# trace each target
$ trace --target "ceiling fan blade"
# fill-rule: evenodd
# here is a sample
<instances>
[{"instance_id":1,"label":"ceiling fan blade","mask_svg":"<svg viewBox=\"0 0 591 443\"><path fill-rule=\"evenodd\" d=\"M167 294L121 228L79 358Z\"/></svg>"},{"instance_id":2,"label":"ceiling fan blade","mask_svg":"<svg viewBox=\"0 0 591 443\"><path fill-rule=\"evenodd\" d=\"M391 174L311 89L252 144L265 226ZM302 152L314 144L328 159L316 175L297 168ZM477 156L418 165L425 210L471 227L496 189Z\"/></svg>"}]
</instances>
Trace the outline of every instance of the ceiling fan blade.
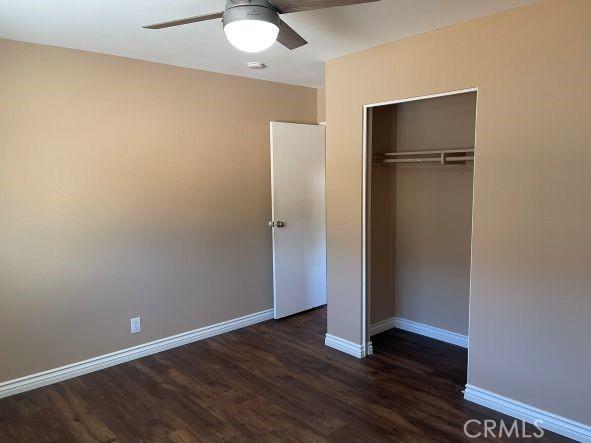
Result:
<instances>
[{"instance_id":1,"label":"ceiling fan blade","mask_svg":"<svg viewBox=\"0 0 591 443\"><path fill-rule=\"evenodd\" d=\"M159 29L171 27L193 23L203 21L221 18L223 17L223 12L216 12L218 13L213 13L176 20L158 23L150 25L143 26L143 28L148 29Z\"/></svg>"},{"instance_id":2,"label":"ceiling fan blade","mask_svg":"<svg viewBox=\"0 0 591 443\"><path fill-rule=\"evenodd\" d=\"M281 19L279 26L279 34L276 40L289 49L292 50L302 46L306 45L308 42L294 30Z\"/></svg>"},{"instance_id":3,"label":"ceiling fan blade","mask_svg":"<svg viewBox=\"0 0 591 443\"><path fill-rule=\"evenodd\" d=\"M327 8L341 6L346 6L375 2L381 0L270 0L277 10L282 14Z\"/></svg>"}]
</instances>

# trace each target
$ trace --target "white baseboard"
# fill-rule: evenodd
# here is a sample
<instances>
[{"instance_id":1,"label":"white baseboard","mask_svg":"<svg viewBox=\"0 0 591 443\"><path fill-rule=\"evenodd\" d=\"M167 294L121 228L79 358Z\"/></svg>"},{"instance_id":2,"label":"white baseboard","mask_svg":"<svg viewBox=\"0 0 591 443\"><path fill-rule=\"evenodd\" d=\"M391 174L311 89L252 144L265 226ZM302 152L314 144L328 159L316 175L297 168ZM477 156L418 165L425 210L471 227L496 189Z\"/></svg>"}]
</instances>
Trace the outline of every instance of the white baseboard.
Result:
<instances>
[{"instance_id":1,"label":"white baseboard","mask_svg":"<svg viewBox=\"0 0 591 443\"><path fill-rule=\"evenodd\" d=\"M582 442L591 442L591 426L586 425L531 406L473 385L467 384L464 393L464 398L469 401L529 423L536 423L539 427L573 439Z\"/></svg>"},{"instance_id":2,"label":"white baseboard","mask_svg":"<svg viewBox=\"0 0 591 443\"><path fill-rule=\"evenodd\" d=\"M384 320L377 323L371 325L370 328L370 336L372 336L396 327L395 324L395 317L391 317L389 318Z\"/></svg>"},{"instance_id":3,"label":"white baseboard","mask_svg":"<svg viewBox=\"0 0 591 443\"><path fill-rule=\"evenodd\" d=\"M0 398L2 398L48 385L102 369L142 357L187 344L274 318L272 309L267 310L208 326L115 352L57 368L0 383Z\"/></svg>"},{"instance_id":4,"label":"white baseboard","mask_svg":"<svg viewBox=\"0 0 591 443\"><path fill-rule=\"evenodd\" d=\"M396 328L404 330L422 335L459 346L466 348L468 348L469 343L468 336L456 333L435 327L398 317L392 317L378 323L372 325L370 329L370 335L372 336L389 329Z\"/></svg>"},{"instance_id":5,"label":"white baseboard","mask_svg":"<svg viewBox=\"0 0 591 443\"><path fill-rule=\"evenodd\" d=\"M325 345L332 348L353 356L359 358L365 357L366 353L365 347L361 344L357 344L352 342L330 334L326 334L325 339Z\"/></svg>"}]
</instances>

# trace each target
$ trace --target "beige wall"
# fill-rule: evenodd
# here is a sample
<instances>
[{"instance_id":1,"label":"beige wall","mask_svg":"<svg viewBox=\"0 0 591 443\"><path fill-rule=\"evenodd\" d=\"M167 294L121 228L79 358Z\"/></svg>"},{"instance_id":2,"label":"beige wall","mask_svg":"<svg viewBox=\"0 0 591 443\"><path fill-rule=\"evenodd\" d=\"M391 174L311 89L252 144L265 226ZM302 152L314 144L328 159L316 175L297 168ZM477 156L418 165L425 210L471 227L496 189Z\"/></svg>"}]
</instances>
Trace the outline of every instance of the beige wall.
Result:
<instances>
[{"instance_id":1,"label":"beige wall","mask_svg":"<svg viewBox=\"0 0 591 443\"><path fill-rule=\"evenodd\" d=\"M395 271L396 215L396 168L371 163L368 176L371 197L368 225L370 250L368 262L370 298L368 302L370 309L370 320L372 324L385 320L395 315L394 304L396 275ZM393 105L373 108L368 115L368 148L371 152L371 156L378 153L391 152L396 151L397 125L397 109Z\"/></svg>"},{"instance_id":2,"label":"beige wall","mask_svg":"<svg viewBox=\"0 0 591 443\"><path fill-rule=\"evenodd\" d=\"M328 333L360 343L361 337L361 176L362 105L473 87L479 87L476 136L475 195L470 320L469 383L586 424L591 424L591 407L582 392L591 392L591 353L587 352L591 313L591 279L588 269L591 258L591 205L586 204L591 192L591 127L588 123L591 94L591 3L587 0L552 0L447 28L329 61L326 68L327 118Z\"/></svg>"},{"instance_id":3,"label":"beige wall","mask_svg":"<svg viewBox=\"0 0 591 443\"><path fill-rule=\"evenodd\" d=\"M370 325L395 316L462 334L468 334L468 317L471 241L473 170L472 165L448 165L444 167L429 165L410 165L386 166L373 162L369 187L371 196L370 246ZM476 92L467 93L372 108L369 129L369 148L373 152L418 151L474 147Z\"/></svg>"},{"instance_id":4,"label":"beige wall","mask_svg":"<svg viewBox=\"0 0 591 443\"><path fill-rule=\"evenodd\" d=\"M325 88L321 88L317 89L317 121L320 122L324 122L326 119L326 99Z\"/></svg>"},{"instance_id":5,"label":"beige wall","mask_svg":"<svg viewBox=\"0 0 591 443\"><path fill-rule=\"evenodd\" d=\"M473 173L472 165L460 165L434 166L429 165L413 166L396 166L396 265L395 314L399 317L462 334L468 334L468 316L470 277ZM475 133L476 93L469 93L405 103L398 105L397 145L399 151L414 151L474 147Z\"/></svg>"},{"instance_id":6,"label":"beige wall","mask_svg":"<svg viewBox=\"0 0 591 443\"><path fill-rule=\"evenodd\" d=\"M317 90L174 67L97 54L0 40L0 314L0 382L266 309L272 308L271 239L267 224L270 215L269 120L314 123L317 117ZM129 318L136 315L142 315L142 333L129 335Z\"/></svg>"}]
</instances>

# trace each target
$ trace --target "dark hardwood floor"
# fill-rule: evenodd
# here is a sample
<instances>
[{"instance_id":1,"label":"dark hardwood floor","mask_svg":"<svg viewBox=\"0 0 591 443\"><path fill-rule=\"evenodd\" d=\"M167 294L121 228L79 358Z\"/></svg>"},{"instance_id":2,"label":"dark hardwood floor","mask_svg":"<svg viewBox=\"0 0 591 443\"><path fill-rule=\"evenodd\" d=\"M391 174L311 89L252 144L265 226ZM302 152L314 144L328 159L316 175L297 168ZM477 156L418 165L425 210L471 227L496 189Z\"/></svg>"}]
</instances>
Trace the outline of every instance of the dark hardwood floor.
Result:
<instances>
[{"instance_id":1,"label":"dark hardwood floor","mask_svg":"<svg viewBox=\"0 0 591 443\"><path fill-rule=\"evenodd\" d=\"M325 309L319 309L278 321L270 321L83 376L23 394L0 400L0 442L85 441L286 441L470 441L462 431L467 419L505 419L508 426L512 419L464 401L461 394L466 378L466 350L403 331L391 330L374 337L375 355L361 361L324 346ZM531 441L567 441L547 431L544 439Z\"/></svg>"}]
</instances>

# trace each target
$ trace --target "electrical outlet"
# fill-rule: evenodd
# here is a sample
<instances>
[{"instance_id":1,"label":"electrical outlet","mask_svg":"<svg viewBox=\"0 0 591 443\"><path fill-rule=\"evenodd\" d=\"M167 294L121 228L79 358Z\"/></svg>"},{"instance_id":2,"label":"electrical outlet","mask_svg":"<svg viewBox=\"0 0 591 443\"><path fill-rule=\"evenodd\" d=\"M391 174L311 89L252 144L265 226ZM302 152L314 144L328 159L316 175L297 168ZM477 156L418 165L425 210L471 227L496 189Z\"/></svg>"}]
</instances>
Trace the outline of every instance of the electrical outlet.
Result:
<instances>
[{"instance_id":1,"label":"electrical outlet","mask_svg":"<svg viewBox=\"0 0 591 443\"><path fill-rule=\"evenodd\" d=\"M130 333L133 334L137 333L141 331L141 317L130 318Z\"/></svg>"}]
</instances>

